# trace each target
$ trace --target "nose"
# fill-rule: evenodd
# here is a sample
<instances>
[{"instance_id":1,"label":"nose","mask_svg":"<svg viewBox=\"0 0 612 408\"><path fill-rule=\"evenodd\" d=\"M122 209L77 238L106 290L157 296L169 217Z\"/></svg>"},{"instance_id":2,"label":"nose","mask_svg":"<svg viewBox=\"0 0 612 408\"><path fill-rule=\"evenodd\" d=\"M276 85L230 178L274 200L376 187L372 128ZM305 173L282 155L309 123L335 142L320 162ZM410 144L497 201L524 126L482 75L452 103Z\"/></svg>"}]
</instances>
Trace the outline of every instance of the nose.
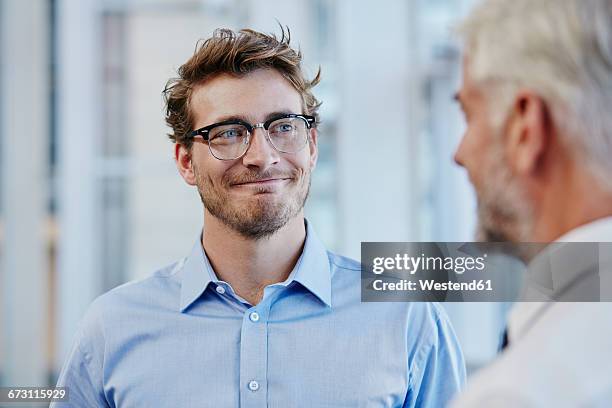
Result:
<instances>
[{"instance_id":1,"label":"nose","mask_svg":"<svg viewBox=\"0 0 612 408\"><path fill-rule=\"evenodd\" d=\"M279 162L279 152L268 142L264 129L260 128L255 128L250 138L250 144L247 151L242 158L244 165L248 167L256 167L263 170Z\"/></svg>"}]
</instances>

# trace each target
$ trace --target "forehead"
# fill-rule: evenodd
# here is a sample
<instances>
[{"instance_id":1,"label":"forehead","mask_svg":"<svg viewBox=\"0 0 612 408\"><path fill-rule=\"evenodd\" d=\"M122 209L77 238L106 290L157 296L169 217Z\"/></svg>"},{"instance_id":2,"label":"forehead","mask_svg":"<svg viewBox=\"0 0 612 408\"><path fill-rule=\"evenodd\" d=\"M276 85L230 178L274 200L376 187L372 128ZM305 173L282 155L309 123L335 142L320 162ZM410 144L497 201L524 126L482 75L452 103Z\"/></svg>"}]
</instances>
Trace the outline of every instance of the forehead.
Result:
<instances>
[{"instance_id":1,"label":"forehead","mask_svg":"<svg viewBox=\"0 0 612 408\"><path fill-rule=\"evenodd\" d=\"M241 117L253 122L264 121L269 113L280 112L302 113L302 101L299 92L278 71L271 69L261 69L239 77L222 74L196 87L191 97L191 109L194 116L195 127L206 125L228 117Z\"/></svg>"}]
</instances>

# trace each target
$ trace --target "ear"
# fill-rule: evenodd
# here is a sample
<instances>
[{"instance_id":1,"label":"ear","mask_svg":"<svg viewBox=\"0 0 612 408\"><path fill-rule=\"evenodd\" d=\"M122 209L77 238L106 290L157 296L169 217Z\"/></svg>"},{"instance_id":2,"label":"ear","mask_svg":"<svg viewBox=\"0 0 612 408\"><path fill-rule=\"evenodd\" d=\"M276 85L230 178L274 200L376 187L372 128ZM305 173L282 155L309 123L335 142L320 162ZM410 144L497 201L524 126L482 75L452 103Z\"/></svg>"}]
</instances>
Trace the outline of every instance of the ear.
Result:
<instances>
[{"instance_id":1,"label":"ear","mask_svg":"<svg viewBox=\"0 0 612 408\"><path fill-rule=\"evenodd\" d=\"M189 151L183 144L176 143L174 150L174 156L176 165L179 172L187 184L192 185L196 185L196 180L193 168L191 151Z\"/></svg>"},{"instance_id":2,"label":"ear","mask_svg":"<svg viewBox=\"0 0 612 408\"><path fill-rule=\"evenodd\" d=\"M318 132L316 128L311 128L309 131L310 141L309 139L309 143L310 163L311 169L314 169L316 166L318 158Z\"/></svg>"},{"instance_id":3,"label":"ear","mask_svg":"<svg viewBox=\"0 0 612 408\"><path fill-rule=\"evenodd\" d=\"M516 95L510 118L507 124L508 130L506 144L506 152L510 164L518 174L529 175L537 171L542 163L545 154L551 146L552 126L550 119L548 106L542 97L530 90L520 90Z\"/></svg>"}]
</instances>

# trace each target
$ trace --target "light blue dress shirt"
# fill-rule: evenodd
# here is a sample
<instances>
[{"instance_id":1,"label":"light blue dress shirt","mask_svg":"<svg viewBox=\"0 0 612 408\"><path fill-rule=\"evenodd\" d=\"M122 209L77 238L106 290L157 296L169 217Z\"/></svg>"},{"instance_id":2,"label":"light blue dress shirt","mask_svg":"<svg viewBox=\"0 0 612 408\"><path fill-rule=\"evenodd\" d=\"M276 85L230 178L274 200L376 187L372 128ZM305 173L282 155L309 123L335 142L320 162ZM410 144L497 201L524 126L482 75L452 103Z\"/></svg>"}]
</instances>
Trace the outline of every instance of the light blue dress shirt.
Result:
<instances>
[{"instance_id":1,"label":"light blue dress shirt","mask_svg":"<svg viewBox=\"0 0 612 408\"><path fill-rule=\"evenodd\" d=\"M73 347L59 377L58 386L69 387L70 403L55 403L52 407L266 407L444 407L465 382L465 368L462 353L446 314L437 303L362 303L360 293L360 263L327 251L309 224L302 255L286 281L266 287L262 301L254 307L237 296L230 285L217 278L198 239L188 257L155 273L149 278L117 287L94 301L81 324Z\"/></svg>"}]
</instances>

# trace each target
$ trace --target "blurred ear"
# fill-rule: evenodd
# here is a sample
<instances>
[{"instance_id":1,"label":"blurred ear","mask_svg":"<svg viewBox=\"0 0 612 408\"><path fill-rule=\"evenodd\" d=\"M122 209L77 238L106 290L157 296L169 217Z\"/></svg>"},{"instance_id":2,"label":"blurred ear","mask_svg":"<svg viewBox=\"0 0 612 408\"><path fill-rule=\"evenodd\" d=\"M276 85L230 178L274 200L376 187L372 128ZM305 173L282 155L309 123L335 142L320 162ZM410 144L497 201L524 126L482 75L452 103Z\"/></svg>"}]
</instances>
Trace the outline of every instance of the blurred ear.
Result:
<instances>
[{"instance_id":1,"label":"blurred ear","mask_svg":"<svg viewBox=\"0 0 612 408\"><path fill-rule=\"evenodd\" d=\"M313 128L309 130L310 134L309 148L310 158L310 163L311 169L315 169L318 158L318 132L316 128Z\"/></svg>"},{"instance_id":2,"label":"blurred ear","mask_svg":"<svg viewBox=\"0 0 612 408\"><path fill-rule=\"evenodd\" d=\"M196 180L193 168L191 157L191 153L183 144L175 143L174 155L175 161L178 170L185 182L190 185L196 185Z\"/></svg>"},{"instance_id":3,"label":"blurred ear","mask_svg":"<svg viewBox=\"0 0 612 408\"><path fill-rule=\"evenodd\" d=\"M548 107L544 99L532 91L524 89L517 93L508 124L508 128L506 144L506 151L509 163L516 173L527 176L532 175L539 170L547 150L551 147L552 129Z\"/></svg>"}]
</instances>

